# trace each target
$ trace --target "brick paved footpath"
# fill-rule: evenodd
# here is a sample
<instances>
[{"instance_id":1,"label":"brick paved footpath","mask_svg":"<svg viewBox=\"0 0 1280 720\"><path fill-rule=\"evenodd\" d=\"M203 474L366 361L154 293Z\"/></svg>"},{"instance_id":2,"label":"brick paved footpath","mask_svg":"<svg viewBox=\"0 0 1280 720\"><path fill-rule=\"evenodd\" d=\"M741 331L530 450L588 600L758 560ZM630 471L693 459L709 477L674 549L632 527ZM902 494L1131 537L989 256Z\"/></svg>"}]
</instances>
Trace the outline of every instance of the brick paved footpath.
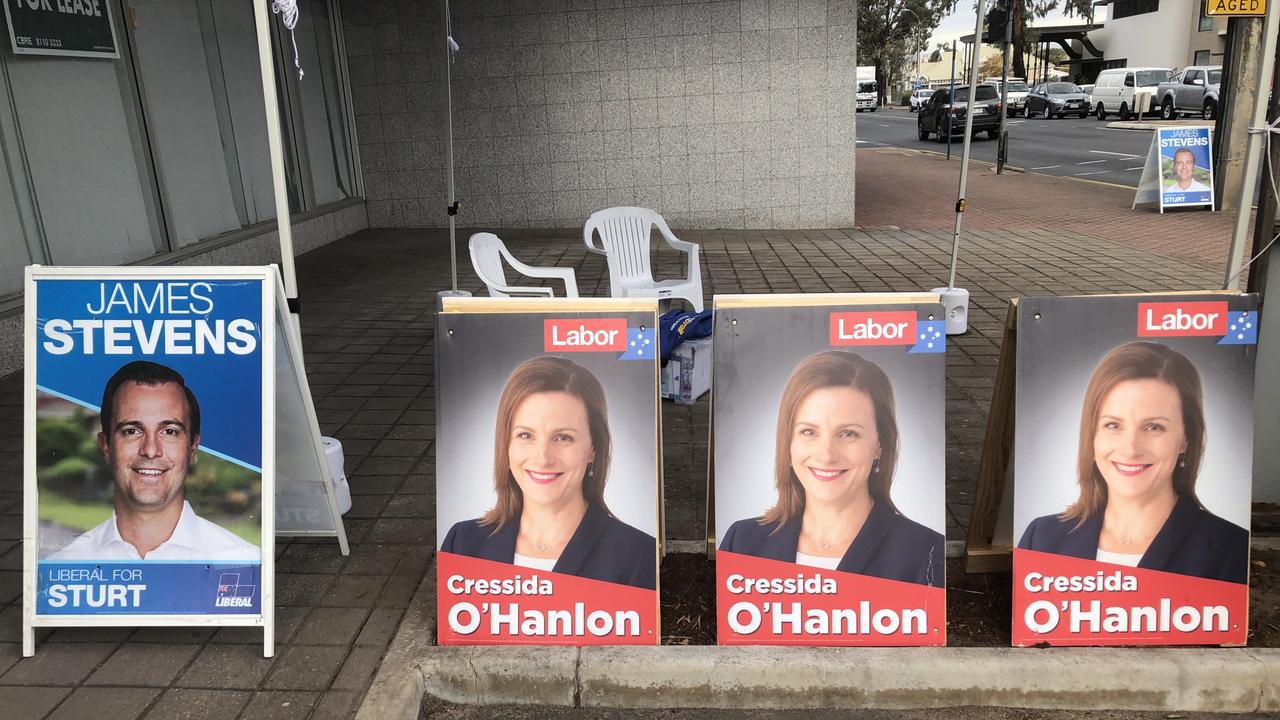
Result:
<instances>
[{"instance_id":1,"label":"brick paved footpath","mask_svg":"<svg viewBox=\"0 0 1280 720\"><path fill-rule=\"evenodd\" d=\"M298 265L308 369L322 430L344 442L354 503L346 519L352 554L343 559L332 541L281 540L278 552L278 656L263 660L259 635L246 629L63 629L42 632L36 658L20 661L21 377L16 374L0 379L0 716L8 718L346 718L356 709L417 585L422 580L434 545L433 474L433 314L436 290L447 287L448 254L443 231L369 230L306 254ZM957 283L972 292L970 333L951 339L946 370L948 538L963 539L994 375L1006 300L1013 295L1208 288L1220 281L1217 266L1186 261L1198 247L1219 241L1221 232L1198 231L1191 244L1170 229L1193 219L1173 218L1166 227L1143 215L1149 233L1098 236L1037 227L1028 202L1006 200L1050 183L1070 202L1057 218L1078 216L1071 202L1098 204L1105 186L1014 174L993 183L978 175ZM706 293L919 290L944 284L949 260L950 219L917 196L924 188L947 185L933 160L864 152L859 154L859 214L867 225L898 225L898 230L750 231L687 231L678 234L700 244ZM708 408L706 399L689 408L663 403L668 528L671 539L702 538ZM574 267L584 296L608 292L603 259L585 252L578 228L555 232L503 233L517 256L530 263ZM681 257L664 249L655 260L659 276L677 273ZM462 288L481 291L466 262L465 233L461 233ZM989 192L1004 195L1010 218L978 199ZM929 229L907 229L932 219Z\"/></svg>"}]
</instances>

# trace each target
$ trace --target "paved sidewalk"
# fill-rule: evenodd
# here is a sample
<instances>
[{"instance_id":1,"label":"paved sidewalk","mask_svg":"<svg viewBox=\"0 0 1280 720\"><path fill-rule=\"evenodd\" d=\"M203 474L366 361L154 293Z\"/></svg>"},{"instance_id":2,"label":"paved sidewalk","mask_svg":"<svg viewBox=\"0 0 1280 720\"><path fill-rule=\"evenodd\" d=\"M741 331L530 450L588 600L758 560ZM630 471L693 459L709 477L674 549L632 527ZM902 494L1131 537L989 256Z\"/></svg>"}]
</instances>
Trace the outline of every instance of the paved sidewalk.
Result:
<instances>
[{"instance_id":1,"label":"paved sidewalk","mask_svg":"<svg viewBox=\"0 0 1280 720\"><path fill-rule=\"evenodd\" d=\"M990 165L973 163L969 175L962 229L1047 230L1061 236L1102 241L1183 259L1216 273L1224 273L1234 215L1198 209L1166 211L1162 216L1153 205L1131 209L1135 189L1110 184L1027 172L1008 172L997 176ZM859 226L868 229L890 226L903 228L950 231L954 222L960 163L931 153L896 148L860 149L857 155L858 174L856 219ZM1252 244L1252 224L1245 249L1247 253Z\"/></svg>"},{"instance_id":2,"label":"paved sidewalk","mask_svg":"<svg viewBox=\"0 0 1280 720\"><path fill-rule=\"evenodd\" d=\"M426 568L434 545L434 460L433 315L436 290L447 287L449 259L443 230L368 230L314 251L298 260L307 366L323 432L343 440L355 506L345 517L353 553L343 559L332 541L294 540L279 543L278 656L263 660L259 635L242 629L64 629L43 633L35 659L19 660L21 536L21 376L0 379L0 716L20 718L346 718L357 708ZM979 178L974 183L975 208L968 215L958 283L972 292L971 332L952 341L947 364L948 538L963 539L994 377L1006 301L1012 295L1208 288L1220 282L1215 265L1185 259L1209 230L1194 230L1197 243L1175 240L1173 231L1149 232L1140 243L1125 233L1073 233L1031 227L1038 216L1031 201L994 203L1010 187ZM949 258L950 224L937 228L947 196L924 192L934 181L903 170L936 161L926 157L862 152L860 158L859 216L866 225L936 223L932 229L676 232L700 245L707 297L714 293L919 290L944 284ZM663 403L668 534L671 539L697 540L703 537L708 404L706 398L690 408ZM604 260L585 252L578 228L561 231L501 234L522 261L575 268L583 296L608 293ZM678 273L680 257L668 250L659 253L654 267L660 276ZM481 291L465 259L465 232L460 232L462 288ZM1096 197L1072 185L1060 189L1080 203L1097 205ZM1045 178L1010 176L1035 186ZM1058 217L1066 220L1080 213L1065 208ZM1207 222L1192 216L1178 223Z\"/></svg>"}]
</instances>

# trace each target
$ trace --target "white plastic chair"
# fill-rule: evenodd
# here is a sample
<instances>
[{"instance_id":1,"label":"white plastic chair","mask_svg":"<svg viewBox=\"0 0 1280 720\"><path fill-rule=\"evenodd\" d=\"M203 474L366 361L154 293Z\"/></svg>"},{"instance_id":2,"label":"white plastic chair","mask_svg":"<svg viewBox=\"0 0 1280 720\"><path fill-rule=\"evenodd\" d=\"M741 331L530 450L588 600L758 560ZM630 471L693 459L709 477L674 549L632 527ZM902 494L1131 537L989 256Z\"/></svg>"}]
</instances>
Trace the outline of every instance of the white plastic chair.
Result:
<instances>
[{"instance_id":1,"label":"white plastic chair","mask_svg":"<svg viewBox=\"0 0 1280 720\"><path fill-rule=\"evenodd\" d=\"M526 296L536 296L555 297L553 289L548 287L516 286L508 284L503 260L521 275L536 278L556 278L564 281L566 297L577 298L578 293L574 271L568 268L551 268L530 266L522 263L512 256L501 239L491 233L476 233L469 238L469 248L472 264L476 273L485 284L491 297Z\"/></svg>"},{"instance_id":2,"label":"white plastic chair","mask_svg":"<svg viewBox=\"0 0 1280 720\"><path fill-rule=\"evenodd\" d=\"M663 300L675 297L687 299L699 313L703 310L703 296L699 260L699 245L676 238L662 217L654 210L637 207L616 207L598 211L591 215L584 227L584 243L589 251L606 256L610 279L610 292L612 297L651 297ZM655 282L652 276L650 258L650 232L655 225L665 241L671 247L688 255L686 277ZM598 233L600 240L600 247L593 242L593 236Z\"/></svg>"}]
</instances>

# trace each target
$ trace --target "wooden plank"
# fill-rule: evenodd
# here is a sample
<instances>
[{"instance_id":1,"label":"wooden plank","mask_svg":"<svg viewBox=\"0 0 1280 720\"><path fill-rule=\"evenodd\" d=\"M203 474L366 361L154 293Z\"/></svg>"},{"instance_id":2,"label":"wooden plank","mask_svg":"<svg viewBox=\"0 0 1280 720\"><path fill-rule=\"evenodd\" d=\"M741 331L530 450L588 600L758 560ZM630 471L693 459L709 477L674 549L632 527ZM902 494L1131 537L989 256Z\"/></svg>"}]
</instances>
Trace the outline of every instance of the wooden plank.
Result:
<instances>
[{"instance_id":1,"label":"wooden plank","mask_svg":"<svg viewBox=\"0 0 1280 720\"><path fill-rule=\"evenodd\" d=\"M972 509L970 514L966 544L965 571L971 573L1009 570L1011 547L992 547L992 540L998 518L1014 442L1014 415L1018 298L1009 301L995 384L990 408Z\"/></svg>"}]
</instances>

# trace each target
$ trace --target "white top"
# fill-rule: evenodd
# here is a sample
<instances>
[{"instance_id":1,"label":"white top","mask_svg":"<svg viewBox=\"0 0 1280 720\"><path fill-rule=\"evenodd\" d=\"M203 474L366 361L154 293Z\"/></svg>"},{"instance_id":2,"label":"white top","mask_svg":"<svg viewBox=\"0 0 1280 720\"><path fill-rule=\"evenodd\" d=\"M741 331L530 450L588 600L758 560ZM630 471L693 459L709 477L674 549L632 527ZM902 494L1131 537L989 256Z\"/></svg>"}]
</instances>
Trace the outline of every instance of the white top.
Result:
<instances>
[{"instance_id":1,"label":"white top","mask_svg":"<svg viewBox=\"0 0 1280 720\"><path fill-rule=\"evenodd\" d=\"M1211 188L1193 179L1188 188L1184 190L1178 185L1177 180L1165 186L1164 192L1168 193L1173 192L1209 192Z\"/></svg>"},{"instance_id":2,"label":"white top","mask_svg":"<svg viewBox=\"0 0 1280 720\"><path fill-rule=\"evenodd\" d=\"M796 556L796 563L802 565L830 570L836 570L842 557L827 557L805 554L797 551Z\"/></svg>"},{"instance_id":3,"label":"white top","mask_svg":"<svg viewBox=\"0 0 1280 720\"><path fill-rule=\"evenodd\" d=\"M515 566L527 567L533 569L551 572L559 558L539 558L515 553L513 562Z\"/></svg>"},{"instance_id":4,"label":"white top","mask_svg":"<svg viewBox=\"0 0 1280 720\"><path fill-rule=\"evenodd\" d=\"M1142 554L1120 553L1106 551L1099 548L1096 554L1096 561L1132 567L1136 567L1139 563L1143 555Z\"/></svg>"},{"instance_id":5,"label":"white top","mask_svg":"<svg viewBox=\"0 0 1280 720\"><path fill-rule=\"evenodd\" d=\"M201 561L261 563L261 551L259 547L248 542L225 529L196 515L188 502L184 500L181 515L170 537L147 555L146 560L192 560ZM53 560L90 560L94 561L143 560L136 548L123 539L118 530L114 511L109 519L82 534L65 547L46 559Z\"/></svg>"}]
</instances>

